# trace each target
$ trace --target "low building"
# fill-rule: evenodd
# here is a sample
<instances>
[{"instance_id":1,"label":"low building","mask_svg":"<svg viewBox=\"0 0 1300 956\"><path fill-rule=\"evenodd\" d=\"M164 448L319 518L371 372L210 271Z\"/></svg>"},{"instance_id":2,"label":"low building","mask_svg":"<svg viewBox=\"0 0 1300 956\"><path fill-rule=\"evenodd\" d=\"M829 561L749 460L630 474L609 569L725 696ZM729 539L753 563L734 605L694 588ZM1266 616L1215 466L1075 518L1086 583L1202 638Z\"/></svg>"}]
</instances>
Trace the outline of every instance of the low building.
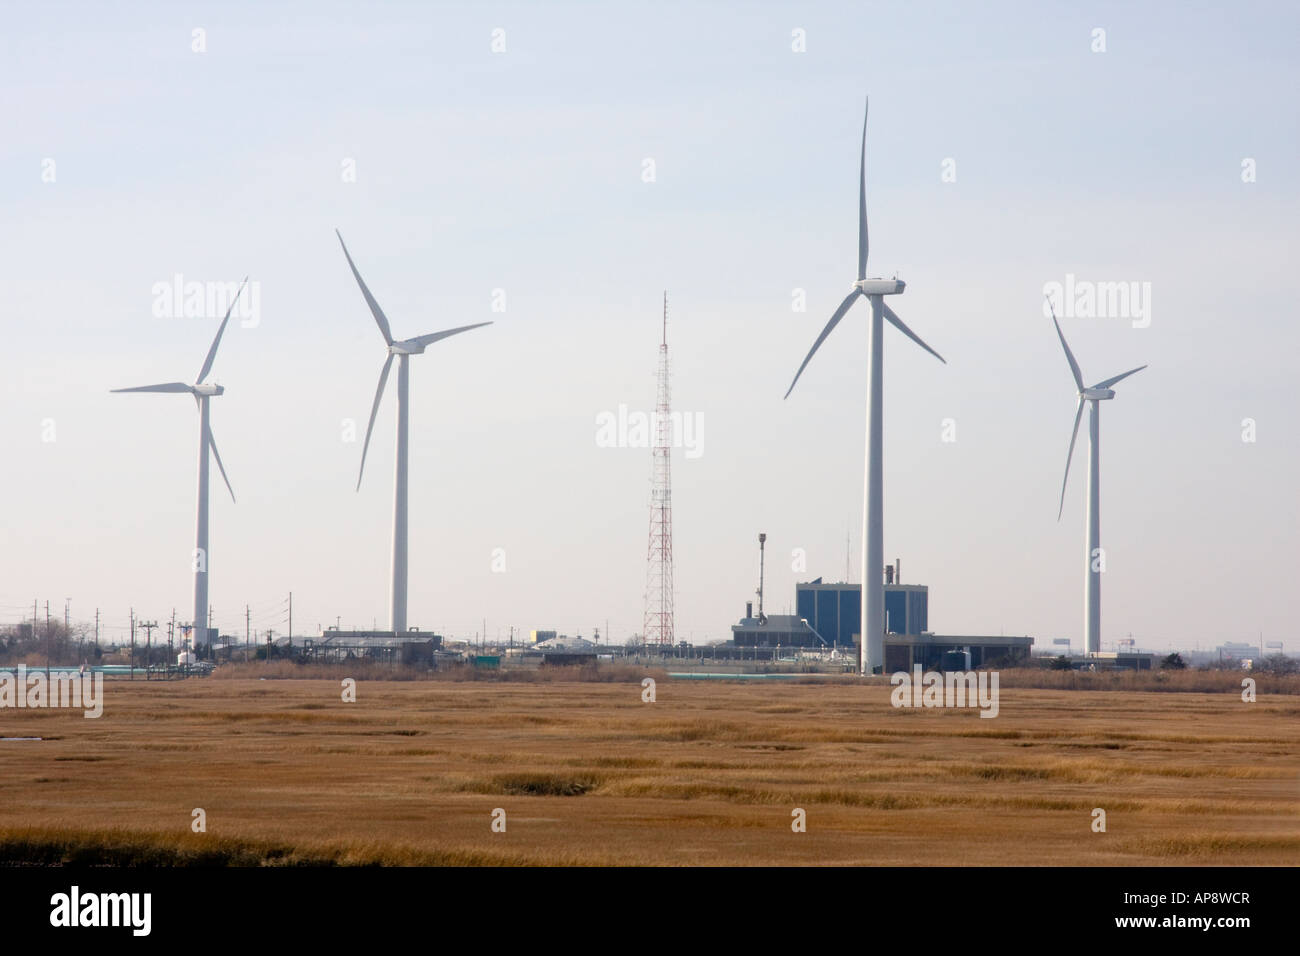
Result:
<instances>
[{"instance_id":1,"label":"low building","mask_svg":"<svg viewBox=\"0 0 1300 956\"><path fill-rule=\"evenodd\" d=\"M367 658L406 664L432 664L444 639L439 635L414 629L396 634L392 631L354 630L327 628L321 632L319 637L301 639L301 655L318 660L333 661Z\"/></svg>"},{"instance_id":2,"label":"low building","mask_svg":"<svg viewBox=\"0 0 1300 956\"><path fill-rule=\"evenodd\" d=\"M768 615L758 618L752 616L752 608L747 604L747 616L731 627L733 643L738 647L796 647L817 648L829 646L829 642L815 632L805 620L795 615Z\"/></svg>"},{"instance_id":3,"label":"low building","mask_svg":"<svg viewBox=\"0 0 1300 956\"><path fill-rule=\"evenodd\" d=\"M561 635L540 642L526 649L522 656L526 662L531 659L540 659L540 663L546 665L578 665L596 662L599 646L594 642L578 637L569 637Z\"/></svg>"},{"instance_id":4,"label":"low building","mask_svg":"<svg viewBox=\"0 0 1300 956\"><path fill-rule=\"evenodd\" d=\"M964 669L1028 663L1034 638L1026 636L957 636L926 634L910 635L888 634L885 639L885 673L910 670L917 663L927 670ZM956 664L957 655L961 655L962 663Z\"/></svg>"}]
</instances>

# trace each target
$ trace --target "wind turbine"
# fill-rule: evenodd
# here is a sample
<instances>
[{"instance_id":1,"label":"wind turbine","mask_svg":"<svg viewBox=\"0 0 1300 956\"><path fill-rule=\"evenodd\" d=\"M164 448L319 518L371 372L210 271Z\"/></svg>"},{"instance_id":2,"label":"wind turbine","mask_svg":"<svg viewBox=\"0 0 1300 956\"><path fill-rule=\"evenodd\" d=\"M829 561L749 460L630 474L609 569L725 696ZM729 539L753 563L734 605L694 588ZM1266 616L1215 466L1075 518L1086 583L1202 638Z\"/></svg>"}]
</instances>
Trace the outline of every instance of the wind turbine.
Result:
<instances>
[{"instance_id":1,"label":"wind turbine","mask_svg":"<svg viewBox=\"0 0 1300 956\"><path fill-rule=\"evenodd\" d=\"M1099 402L1115 398L1115 391L1110 387L1148 366L1142 366L1104 380L1090 387L1084 386L1080 368L1063 335L1049 298L1048 302L1054 324L1078 390L1078 404L1069 448L1058 513L1058 522L1061 517L1071 461L1085 402L1090 404L1088 495L1085 570L1085 653L1090 655L1100 652L1100 587L1104 561L1099 542L1100 517L1099 510Z\"/></svg>"},{"instance_id":2,"label":"wind turbine","mask_svg":"<svg viewBox=\"0 0 1300 956\"><path fill-rule=\"evenodd\" d=\"M200 423L198 466L197 520L195 550L192 556L192 568L194 575L194 608L193 612L194 644L195 648L208 645L209 525L209 449L214 457L234 503L235 497L211 432L209 412L209 399L224 394L224 386L204 382L211 369L227 323L247 280L246 276L229 306L193 385L177 382L110 390L114 393L147 392L172 393L192 393L199 409Z\"/></svg>"},{"instance_id":3,"label":"wind turbine","mask_svg":"<svg viewBox=\"0 0 1300 956\"><path fill-rule=\"evenodd\" d=\"M336 232L353 275L386 343L388 355L381 371L364 442L357 485L359 491L368 446L379 405L394 357L398 357L397 430L396 445L390 626L394 634L407 631L409 419L409 356L424 353L428 345L453 335L490 324L485 322L459 327L399 341L393 339L388 320L360 275L337 228Z\"/></svg>"},{"instance_id":4,"label":"wind turbine","mask_svg":"<svg viewBox=\"0 0 1300 956\"><path fill-rule=\"evenodd\" d=\"M868 236L865 190L865 145L867 113L865 106L859 180L859 231L857 280L816 340L792 381L787 398L814 354L859 297L866 297L871 304L867 410L867 444L865 468L861 579L860 672L866 676L884 665L883 645L885 624L883 573L883 513L882 372L883 322L887 321L918 345L946 364L945 360L909 329L886 303L883 297L903 293L906 284L900 279L867 278Z\"/></svg>"}]
</instances>

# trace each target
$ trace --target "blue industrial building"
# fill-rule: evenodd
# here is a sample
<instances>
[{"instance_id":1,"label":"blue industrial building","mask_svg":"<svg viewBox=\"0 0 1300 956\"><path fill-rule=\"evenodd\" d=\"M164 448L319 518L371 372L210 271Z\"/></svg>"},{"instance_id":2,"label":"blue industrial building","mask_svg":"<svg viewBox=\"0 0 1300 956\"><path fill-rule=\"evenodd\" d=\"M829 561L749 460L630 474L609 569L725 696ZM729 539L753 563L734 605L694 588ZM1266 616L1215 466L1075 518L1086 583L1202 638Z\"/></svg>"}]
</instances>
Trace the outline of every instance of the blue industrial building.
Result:
<instances>
[{"instance_id":1,"label":"blue industrial building","mask_svg":"<svg viewBox=\"0 0 1300 956\"><path fill-rule=\"evenodd\" d=\"M829 645L852 646L860 626L861 602L860 584L825 583L820 579L796 585L796 613ZM928 630L928 587L923 585L906 585L886 583L885 591L886 632L893 634L921 634Z\"/></svg>"}]
</instances>

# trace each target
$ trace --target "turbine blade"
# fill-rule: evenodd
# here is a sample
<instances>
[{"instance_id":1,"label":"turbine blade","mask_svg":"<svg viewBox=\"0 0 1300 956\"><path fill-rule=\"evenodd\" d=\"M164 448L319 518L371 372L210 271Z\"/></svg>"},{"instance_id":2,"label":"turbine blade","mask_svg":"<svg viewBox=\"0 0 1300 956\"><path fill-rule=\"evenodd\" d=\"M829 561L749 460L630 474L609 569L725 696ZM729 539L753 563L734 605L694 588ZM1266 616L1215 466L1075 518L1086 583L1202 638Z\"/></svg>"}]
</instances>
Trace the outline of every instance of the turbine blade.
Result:
<instances>
[{"instance_id":1,"label":"turbine blade","mask_svg":"<svg viewBox=\"0 0 1300 956\"><path fill-rule=\"evenodd\" d=\"M233 489L229 481L216 445L215 439L209 425L209 446L225 483L232 498L232 502L236 501Z\"/></svg>"},{"instance_id":2,"label":"turbine blade","mask_svg":"<svg viewBox=\"0 0 1300 956\"><path fill-rule=\"evenodd\" d=\"M856 287L842 302L818 337L798 370L790 387L784 397L788 398L803 371L807 366L812 357L823 342L847 312L857 297L862 294Z\"/></svg>"},{"instance_id":3,"label":"turbine blade","mask_svg":"<svg viewBox=\"0 0 1300 956\"><path fill-rule=\"evenodd\" d=\"M946 360L930 347L904 324L888 304L882 302L884 317L898 329L913 341L946 365Z\"/></svg>"},{"instance_id":4,"label":"turbine blade","mask_svg":"<svg viewBox=\"0 0 1300 956\"><path fill-rule=\"evenodd\" d=\"M379 406L394 356L390 353L382 369L365 437L358 478L357 491L360 487L368 445Z\"/></svg>"},{"instance_id":5,"label":"turbine blade","mask_svg":"<svg viewBox=\"0 0 1300 956\"><path fill-rule=\"evenodd\" d=\"M222 337L230 316L247 281L246 275L235 296L231 302L208 352L195 384L202 384L211 369Z\"/></svg>"},{"instance_id":6,"label":"turbine blade","mask_svg":"<svg viewBox=\"0 0 1300 956\"><path fill-rule=\"evenodd\" d=\"M194 388L187 383L174 382L161 384L109 390L113 393L142 392L177 393L192 392Z\"/></svg>"},{"instance_id":7,"label":"turbine blade","mask_svg":"<svg viewBox=\"0 0 1300 956\"><path fill-rule=\"evenodd\" d=\"M1076 360L1068 346L1056 318L1054 314L1054 309L1049 298L1049 308L1052 314L1052 319L1064 350L1073 376L1077 387L1080 393L1085 390L1080 369Z\"/></svg>"},{"instance_id":8,"label":"turbine blade","mask_svg":"<svg viewBox=\"0 0 1300 956\"><path fill-rule=\"evenodd\" d=\"M336 228L336 232L351 270L387 344L392 346L393 340L388 320L363 280L351 258L340 234Z\"/></svg>"},{"instance_id":9,"label":"turbine blade","mask_svg":"<svg viewBox=\"0 0 1300 956\"><path fill-rule=\"evenodd\" d=\"M869 103L869 98L864 106L864 119L861 150L859 184L860 188L859 221L858 280L866 279L866 269L869 249L865 189L865 143L867 124L867 110Z\"/></svg>"},{"instance_id":10,"label":"turbine blade","mask_svg":"<svg viewBox=\"0 0 1300 956\"><path fill-rule=\"evenodd\" d=\"M1064 496L1067 484L1073 449L1075 445L1082 415L1085 400L1080 396L1077 408L1069 450L1067 454L1067 462L1063 481L1060 506L1058 509L1058 522L1063 514L1063 506Z\"/></svg>"},{"instance_id":11,"label":"turbine blade","mask_svg":"<svg viewBox=\"0 0 1300 956\"><path fill-rule=\"evenodd\" d=\"M1127 377L1149 366L1144 365L1100 382L1093 386L1093 388L1108 388Z\"/></svg>"},{"instance_id":12,"label":"turbine blade","mask_svg":"<svg viewBox=\"0 0 1300 956\"><path fill-rule=\"evenodd\" d=\"M446 330L417 337L410 340L408 340L423 347L456 334L477 328L487 325L494 324L489 321Z\"/></svg>"}]
</instances>

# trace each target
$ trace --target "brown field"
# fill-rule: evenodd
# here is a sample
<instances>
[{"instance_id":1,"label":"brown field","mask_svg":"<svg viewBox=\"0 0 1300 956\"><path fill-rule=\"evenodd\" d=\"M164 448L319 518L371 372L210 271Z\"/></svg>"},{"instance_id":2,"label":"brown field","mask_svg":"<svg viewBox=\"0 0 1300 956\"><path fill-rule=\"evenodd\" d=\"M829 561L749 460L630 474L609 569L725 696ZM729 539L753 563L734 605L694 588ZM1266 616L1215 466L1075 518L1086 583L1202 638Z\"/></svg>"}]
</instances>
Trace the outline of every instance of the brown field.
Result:
<instances>
[{"instance_id":1,"label":"brown field","mask_svg":"<svg viewBox=\"0 0 1300 956\"><path fill-rule=\"evenodd\" d=\"M636 682L361 681L356 704L342 703L336 680L198 680L168 683L109 681L103 718L87 721L79 711L0 710L0 737L45 737L39 742L0 741L0 862L466 864L1293 865L1300 861L1300 696L1268 694L1264 680L1257 703L1242 703L1239 688L1209 693L1002 687L1000 716L981 720L977 710L894 710L886 682L659 681L657 702L644 704ZM791 832L791 810L807 810L807 833ZM207 833L191 833L191 810L206 810ZM1107 811L1107 833L1090 831L1094 807ZM494 808L507 811L506 833L489 828Z\"/></svg>"}]
</instances>

